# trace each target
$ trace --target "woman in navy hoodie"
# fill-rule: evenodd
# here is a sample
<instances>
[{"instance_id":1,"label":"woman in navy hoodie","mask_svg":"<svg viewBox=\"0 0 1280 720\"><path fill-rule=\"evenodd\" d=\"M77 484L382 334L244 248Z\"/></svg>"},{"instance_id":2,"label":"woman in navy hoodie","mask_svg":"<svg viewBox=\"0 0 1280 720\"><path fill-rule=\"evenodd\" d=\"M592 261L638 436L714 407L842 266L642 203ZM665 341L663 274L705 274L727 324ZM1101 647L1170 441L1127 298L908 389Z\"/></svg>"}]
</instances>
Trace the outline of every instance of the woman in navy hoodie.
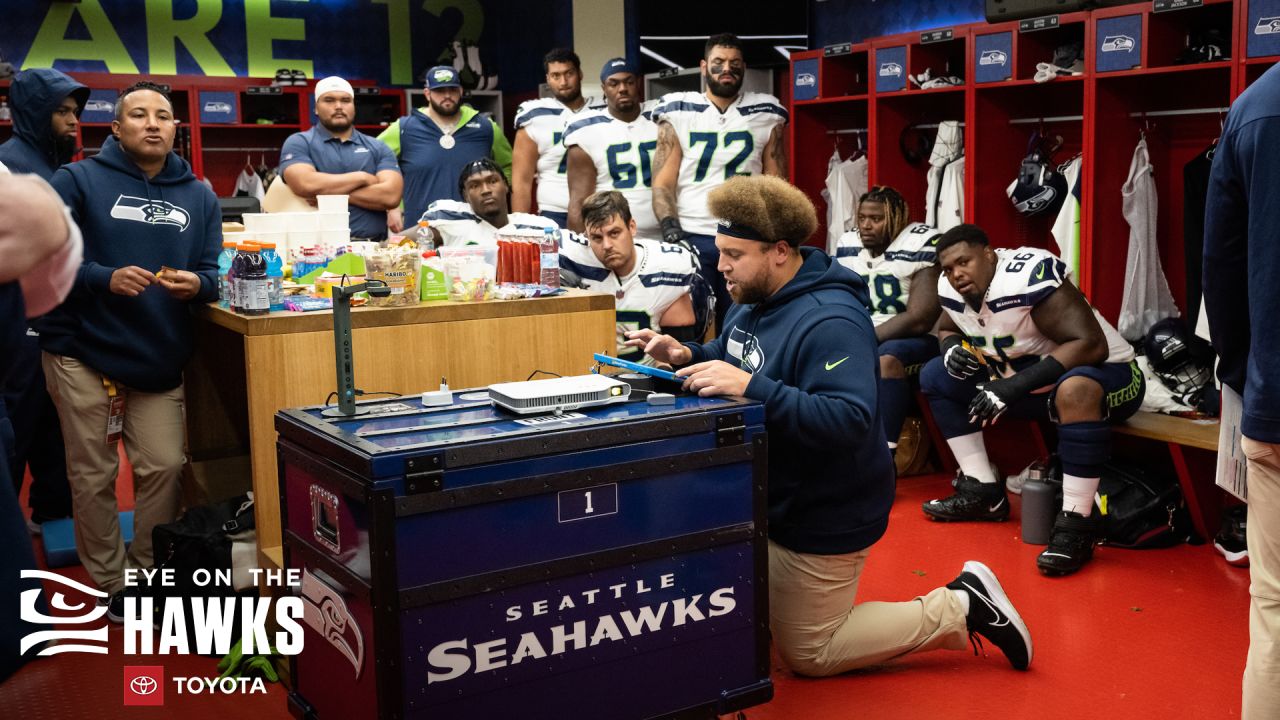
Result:
<instances>
[{"instance_id":1,"label":"woman in navy hoodie","mask_svg":"<svg viewBox=\"0 0 1280 720\"><path fill-rule=\"evenodd\" d=\"M863 279L819 250L800 246L817 228L816 210L802 191L772 176L735 176L709 194L712 215L721 218L715 242L720 254L719 269L733 301L720 336L706 344L685 344L647 329L630 333L631 343L660 361L679 366L685 389L703 396L742 396L764 403L769 441L769 575L771 632L782 656L797 674L825 677L929 649L964 649L972 632L982 635L1002 650L1013 666L1025 670L1033 655L1029 633L991 571L980 562L969 561L954 581L910 602L854 604L860 574L870 548L884 534L894 493L894 470L877 409L878 347L868 309L869 296Z\"/></svg>"},{"instance_id":2,"label":"woman in navy hoodie","mask_svg":"<svg viewBox=\"0 0 1280 720\"><path fill-rule=\"evenodd\" d=\"M161 87L143 81L123 90L117 102L113 133L97 156L60 168L49 181L69 207L84 236L84 259L71 294L63 305L39 321L46 383L57 407L65 440L79 557L99 589L109 594L108 616L118 622L122 620L123 569L152 565L151 533L153 526L173 520L178 509L185 440L182 371L193 349L190 304L217 299L216 260L221 244L221 216L216 196L196 179L185 161L172 152L176 126L172 104ZM134 540L126 556L120 531L114 490L118 467L116 442L122 438L135 474Z\"/></svg>"}]
</instances>

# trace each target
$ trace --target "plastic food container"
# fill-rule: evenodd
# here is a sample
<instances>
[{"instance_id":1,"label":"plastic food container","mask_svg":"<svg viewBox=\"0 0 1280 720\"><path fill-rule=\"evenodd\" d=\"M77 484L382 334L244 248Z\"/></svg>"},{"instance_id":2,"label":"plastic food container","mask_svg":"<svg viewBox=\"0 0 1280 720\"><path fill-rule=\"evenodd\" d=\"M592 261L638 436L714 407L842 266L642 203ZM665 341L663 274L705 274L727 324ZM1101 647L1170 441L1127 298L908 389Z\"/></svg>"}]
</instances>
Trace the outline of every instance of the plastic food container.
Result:
<instances>
[{"instance_id":1,"label":"plastic food container","mask_svg":"<svg viewBox=\"0 0 1280 720\"><path fill-rule=\"evenodd\" d=\"M471 302L488 300L492 299L496 278L498 249L496 245L482 246L443 247L438 250L443 261L446 281L449 289L449 299L454 301Z\"/></svg>"},{"instance_id":2,"label":"plastic food container","mask_svg":"<svg viewBox=\"0 0 1280 720\"><path fill-rule=\"evenodd\" d=\"M368 304L372 306L399 306L416 305L419 301L419 290L418 286L421 260L419 252L416 248L394 247L376 248L364 257L367 278L384 281L390 289L391 293L389 297L380 297L370 294Z\"/></svg>"}]
</instances>

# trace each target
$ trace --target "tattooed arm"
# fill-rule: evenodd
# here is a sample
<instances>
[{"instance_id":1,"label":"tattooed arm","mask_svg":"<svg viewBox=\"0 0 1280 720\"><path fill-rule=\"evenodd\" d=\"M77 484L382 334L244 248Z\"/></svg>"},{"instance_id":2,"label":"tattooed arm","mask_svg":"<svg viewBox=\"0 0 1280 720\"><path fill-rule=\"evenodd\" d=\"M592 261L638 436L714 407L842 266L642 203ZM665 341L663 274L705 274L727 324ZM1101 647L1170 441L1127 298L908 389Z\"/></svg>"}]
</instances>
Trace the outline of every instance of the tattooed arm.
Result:
<instances>
[{"instance_id":1,"label":"tattooed arm","mask_svg":"<svg viewBox=\"0 0 1280 720\"><path fill-rule=\"evenodd\" d=\"M664 241L668 237L668 227L674 225L675 230L680 233L676 198L677 184L682 157L682 151L674 129L668 122L659 122L658 142L652 161L652 177L653 211L663 227Z\"/></svg>"},{"instance_id":2,"label":"tattooed arm","mask_svg":"<svg viewBox=\"0 0 1280 720\"><path fill-rule=\"evenodd\" d=\"M787 179L788 175L788 161L786 147L786 126L784 122L775 126L763 150L762 159L763 173Z\"/></svg>"}]
</instances>

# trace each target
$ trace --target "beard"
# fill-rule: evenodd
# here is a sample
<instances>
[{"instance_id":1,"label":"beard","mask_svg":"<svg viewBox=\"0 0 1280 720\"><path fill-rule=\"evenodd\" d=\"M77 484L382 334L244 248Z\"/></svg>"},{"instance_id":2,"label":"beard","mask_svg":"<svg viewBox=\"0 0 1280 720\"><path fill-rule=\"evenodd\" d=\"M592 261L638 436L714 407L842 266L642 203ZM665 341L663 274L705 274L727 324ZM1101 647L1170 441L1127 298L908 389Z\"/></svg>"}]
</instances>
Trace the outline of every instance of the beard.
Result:
<instances>
[{"instance_id":1,"label":"beard","mask_svg":"<svg viewBox=\"0 0 1280 720\"><path fill-rule=\"evenodd\" d=\"M769 297L769 293L765 278L762 276L753 282L745 284L735 282L734 287L728 291L735 304L742 305L754 305L764 301Z\"/></svg>"},{"instance_id":2,"label":"beard","mask_svg":"<svg viewBox=\"0 0 1280 720\"><path fill-rule=\"evenodd\" d=\"M331 118L327 120L320 120L323 127L332 133L343 132L351 128L353 124L352 118L348 116L340 119L336 119Z\"/></svg>"},{"instance_id":3,"label":"beard","mask_svg":"<svg viewBox=\"0 0 1280 720\"><path fill-rule=\"evenodd\" d=\"M427 99L432 110L437 114L443 117L452 117L458 114L460 110L461 104L460 100L455 104L451 110L447 110L433 100Z\"/></svg>"},{"instance_id":4,"label":"beard","mask_svg":"<svg viewBox=\"0 0 1280 720\"><path fill-rule=\"evenodd\" d=\"M582 96L580 87L562 92L554 92L555 98L563 104L569 104L577 101Z\"/></svg>"},{"instance_id":5,"label":"beard","mask_svg":"<svg viewBox=\"0 0 1280 720\"><path fill-rule=\"evenodd\" d=\"M704 74L707 85L712 94L722 98L731 98L737 95L742 85L743 75L741 71L729 71L733 78L732 82L722 83L712 76L709 68Z\"/></svg>"},{"instance_id":6,"label":"beard","mask_svg":"<svg viewBox=\"0 0 1280 720\"><path fill-rule=\"evenodd\" d=\"M77 151L76 136L54 136L54 151L60 163L66 163Z\"/></svg>"}]
</instances>

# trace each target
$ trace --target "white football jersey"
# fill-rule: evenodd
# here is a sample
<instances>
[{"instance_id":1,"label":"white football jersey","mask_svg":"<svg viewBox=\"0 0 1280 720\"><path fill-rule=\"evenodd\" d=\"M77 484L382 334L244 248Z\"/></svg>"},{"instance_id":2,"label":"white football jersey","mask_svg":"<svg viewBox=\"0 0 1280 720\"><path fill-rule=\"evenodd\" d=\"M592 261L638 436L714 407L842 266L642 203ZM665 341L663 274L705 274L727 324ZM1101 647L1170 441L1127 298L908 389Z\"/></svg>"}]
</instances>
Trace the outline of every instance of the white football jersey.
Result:
<instances>
[{"instance_id":1,"label":"white football jersey","mask_svg":"<svg viewBox=\"0 0 1280 720\"><path fill-rule=\"evenodd\" d=\"M944 276L939 277L938 291L941 305L959 328L1006 378L1016 372L1007 362L1022 357L1043 357L1057 348L1058 344L1043 335L1033 322L1032 309L1068 280L1069 272L1062 260L1046 250L1028 247L996 249L997 268L981 308L977 311L970 307ZM1094 308L1094 314L1106 337L1108 345L1107 363L1128 362L1134 358L1133 349Z\"/></svg>"},{"instance_id":2,"label":"white football jersey","mask_svg":"<svg viewBox=\"0 0 1280 720\"><path fill-rule=\"evenodd\" d=\"M941 234L929 225L912 223L902 230L881 255L874 257L862 244L857 229L848 231L839 238L836 249L837 261L860 275L867 284L870 295L872 320L877 326L897 314L906 310L913 276L917 271L934 266L936 259L935 247Z\"/></svg>"},{"instance_id":3,"label":"white football jersey","mask_svg":"<svg viewBox=\"0 0 1280 720\"><path fill-rule=\"evenodd\" d=\"M498 232L513 229L530 229L541 230L547 227L559 229L555 222L542 216L523 213L509 213L508 217L509 223L503 228L495 228L492 224L475 214L468 203L447 199L433 201L421 218L439 232L444 246L479 245L495 245Z\"/></svg>"},{"instance_id":4,"label":"white football jersey","mask_svg":"<svg viewBox=\"0 0 1280 720\"><path fill-rule=\"evenodd\" d=\"M677 204L681 226L686 232L704 235L715 235L717 219L712 217L707 207L707 193L731 176L741 174L759 174L763 168L762 153L775 126L787 123L788 112L773 95L751 92L741 93L723 114L702 92L676 92L663 96L652 116L655 123L667 122L673 127L680 144L682 157L677 187Z\"/></svg>"},{"instance_id":5,"label":"white football jersey","mask_svg":"<svg viewBox=\"0 0 1280 720\"><path fill-rule=\"evenodd\" d=\"M615 295L616 301L617 357L652 365L655 361L637 349L624 346L626 332L648 328L661 333L660 319L670 306L690 291L693 275L697 274L697 264L692 254L680 246L659 241L639 239L635 240L636 266L630 275L620 278L601 264L592 251L586 238L575 233L566 233L561 250L561 265L575 271L589 290Z\"/></svg>"},{"instance_id":6,"label":"white football jersey","mask_svg":"<svg viewBox=\"0 0 1280 720\"><path fill-rule=\"evenodd\" d=\"M517 131L523 129L535 143L538 151L536 200L539 210L565 213L568 207L567 164L562 140L566 125L588 112L604 107L603 101L589 97L579 111L574 111L553 97L526 101L520 105L515 116L514 125Z\"/></svg>"},{"instance_id":7,"label":"white football jersey","mask_svg":"<svg viewBox=\"0 0 1280 720\"><path fill-rule=\"evenodd\" d=\"M566 148L577 145L590 156L596 168L596 191L617 190L626 197L632 216L637 222L637 238L661 239L661 230L652 209L651 161L657 142L657 125L642 114L630 123L621 121L604 110L580 117L567 126L563 141Z\"/></svg>"}]
</instances>

